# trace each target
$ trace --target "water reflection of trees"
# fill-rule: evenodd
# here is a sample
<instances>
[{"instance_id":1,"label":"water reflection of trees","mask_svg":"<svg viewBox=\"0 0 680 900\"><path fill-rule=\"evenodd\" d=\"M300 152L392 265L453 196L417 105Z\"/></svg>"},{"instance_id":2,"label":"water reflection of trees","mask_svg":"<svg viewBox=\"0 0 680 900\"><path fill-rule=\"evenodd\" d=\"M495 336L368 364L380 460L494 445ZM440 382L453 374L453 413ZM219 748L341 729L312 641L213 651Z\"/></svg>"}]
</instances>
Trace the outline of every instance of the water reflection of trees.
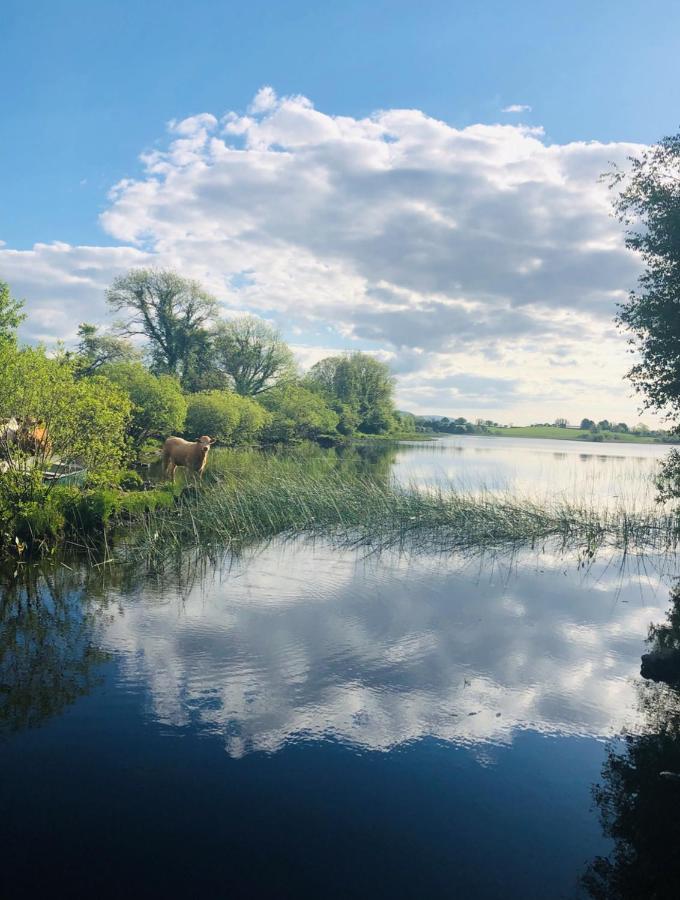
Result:
<instances>
[{"instance_id":1,"label":"water reflection of trees","mask_svg":"<svg viewBox=\"0 0 680 900\"><path fill-rule=\"evenodd\" d=\"M680 654L680 583L671 594L671 609L665 624L651 627L649 639L650 650L642 669L644 675L655 680L640 682L639 701L645 724L645 733L623 735L619 743L609 748L600 783L594 787L594 798L598 806L604 833L614 841L614 849L608 858L599 857L589 866L584 882L589 894L596 898L623 898L633 900L680 897L680 692L672 663L672 654Z\"/></svg>"},{"instance_id":2,"label":"water reflection of trees","mask_svg":"<svg viewBox=\"0 0 680 900\"><path fill-rule=\"evenodd\" d=\"M350 465L353 470L359 474L370 475L374 478L387 480L390 476L400 450L400 444L385 442L375 442L364 444L351 444L337 448L337 457L342 465Z\"/></svg>"},{"instance_id":3,"label":"water reflection of trees","mask_svg":"<svg viewBox=\"0 0 680 900\"><path fill-rule=\"evenodd\" d=\"M103 588L97 586L97 579L72 568L48 566L19 566L16 570L0 571L0 734L35 726L60 713L79 697L88 693L97 681L97 668L107 657L93 642L97 622L104 613L98 598Z\"/></svg>"}]
</instances>

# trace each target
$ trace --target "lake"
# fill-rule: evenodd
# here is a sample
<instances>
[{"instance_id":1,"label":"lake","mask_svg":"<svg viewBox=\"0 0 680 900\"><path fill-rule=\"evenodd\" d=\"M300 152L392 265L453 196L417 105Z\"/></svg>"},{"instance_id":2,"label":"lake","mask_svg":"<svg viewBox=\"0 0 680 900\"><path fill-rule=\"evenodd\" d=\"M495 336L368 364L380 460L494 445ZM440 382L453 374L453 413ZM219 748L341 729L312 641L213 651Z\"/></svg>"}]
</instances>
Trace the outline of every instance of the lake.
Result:
<instances>
[{"instance_id":1,"label":"lake","mask_svg":"<svg viewBox=\"0 0 680 900\"><path fill-rule=\"evenodd\" d=\"M495 898L568 898L592 895L596 883L621 885L621 896L638 896L646 872L676 897L677 851L662 855L679 830L663 804L680 800L677 782L659 777L659 771L680 767L677 693L671 687L639 677L649 624L664 621L679 570L675 559L598 557L588 566L547 546L506 554L378 556L303 541L273 541L215 566L188 572L178 580L118 572L70 558L3 574L0 614L0 890L5 898L59 886L100 896ZM404 483L583 497L599 503L653 501L652 477L666 447L453 436L436 442L353 448L337 463L391 474ZM607 809L619 831L603 828L600 814ZM633 816L628 796L650 800ZM618 852L633 845L634 864Z\"/></svg>"}]
</instances>

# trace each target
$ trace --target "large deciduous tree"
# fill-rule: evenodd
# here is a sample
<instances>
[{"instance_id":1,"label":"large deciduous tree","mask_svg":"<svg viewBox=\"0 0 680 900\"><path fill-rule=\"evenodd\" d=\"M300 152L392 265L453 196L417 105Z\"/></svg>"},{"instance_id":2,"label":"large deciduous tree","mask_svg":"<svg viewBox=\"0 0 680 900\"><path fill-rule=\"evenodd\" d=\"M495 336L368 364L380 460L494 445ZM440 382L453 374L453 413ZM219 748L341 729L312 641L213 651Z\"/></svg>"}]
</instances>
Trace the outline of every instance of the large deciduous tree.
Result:
<instances>
[{"instance_id":1,"label":"large deciduous tree","mask_svg":"<svg viewBox=\"0 0 680 900\"><path fill-rule=\"evenodd\" d=\"M626 171L614 170L610 182L617 192L614 205L618 217L627 227L626 246L640 255L645 267L637 286L621 306L617 320L620 326L630 332L630 342L641 358L630 370L629 376L638 391L643 395L645 407L658 411L677 424L680 419L680 134L664 139L630 160L630 168Z\"/></svg>"},{"instance_id":2,"label":"large deciduous tree","mask_svg":"<svg viewBox=\"0 0 680 900\"><path fill-rule=\"evenodd\" d=\"M74 371L77 377L86 377L96 374L107 364L124 361L140 361L142 354L126 339L112 334L100 332L97 326L89 323L80 323L78 330L79 342L74 358Z\"/></svg>"},{"instance_id":3,"label":"large deciduous tree","mask_svg":"<svg viewBox=\"0 0 680 900\"><path fill-rule=\"evenodd\" d=\"M121 313L123 317L118 326L120 333L128 336L141 335L147 337L153 369L158 373L174 375L183 380L189 377L194 358L204 344L206 328L217 313L216 299L203 289L199 283L167 270L137 269L117 278L107 292L107 302L114 311Z\"/></svg>"},{"instance_id":4,"label":"large deciduous tree","mask_svg":"<svg viewBox=\"0 0 680 900\"><path fill-rule=\"evenodd\" d=\"M256 396L269 390L277 384L295 376L295 363L292 353L277 329L262 320L252 316L242 316L220 322L213 332L214 364L218 370L231 378L235 391L242 396Z\"/></svg>"},{"instance_id":5,"label":"large deciduous tree","mask_svg":"<svg viewBox=\"0 0 680 900\"><path fill-rule=\"evenodd\" d=\"M311 368L306 380L309 386L322 392L340 417L339 429L348 434L357 429L365 434L386 433L396 425L393 402L394 380L387 365L366 353L357 352L350 355L327 357Z\"/></svg>"}]
</instances>

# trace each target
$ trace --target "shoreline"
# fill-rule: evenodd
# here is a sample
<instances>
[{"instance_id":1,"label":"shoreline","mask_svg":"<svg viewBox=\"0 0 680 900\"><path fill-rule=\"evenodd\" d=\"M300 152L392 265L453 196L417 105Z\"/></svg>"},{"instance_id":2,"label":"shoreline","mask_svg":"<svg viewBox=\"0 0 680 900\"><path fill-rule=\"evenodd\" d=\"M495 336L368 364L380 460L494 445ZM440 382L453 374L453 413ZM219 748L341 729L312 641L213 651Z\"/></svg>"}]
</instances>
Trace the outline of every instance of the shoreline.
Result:
<instances>
[{"instance_id":1,"label":"shoreline","mask_svg":"<svg viewBox=\"0 0 680 900\"><path fill-rule=\"evenodd\" d=\"M573 433L563 433L569 429L527 426L517 427L498 428L493 430L466 433L444 432L432 432L425 435L430 438L451 437L487 437L491 438L502 437L543 440L560 440L574 443L587 444L599 443L606 444L634 444L661 445L670 447L680 445L680 436L676 439L666 439L655 437L648 437L626 433L621 433L614 437L612 433L607 433L606 437L601 433L594 435L588 432L574 430Z\"/></svg>"}]
</instances>

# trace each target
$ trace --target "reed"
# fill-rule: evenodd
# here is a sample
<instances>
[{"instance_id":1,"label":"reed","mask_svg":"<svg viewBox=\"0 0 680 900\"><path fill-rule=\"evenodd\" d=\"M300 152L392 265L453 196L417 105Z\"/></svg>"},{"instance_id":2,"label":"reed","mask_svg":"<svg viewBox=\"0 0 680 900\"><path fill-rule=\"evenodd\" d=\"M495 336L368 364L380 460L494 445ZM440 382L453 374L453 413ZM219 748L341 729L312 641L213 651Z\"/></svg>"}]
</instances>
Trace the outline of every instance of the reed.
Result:
<instances>
[{"instance_id":1,"label":"reed","mask_svg":"<svg viewBox=\"0 0 680 900\"><path fill-rule=\"evenodd\" d=\"M124 547L135 558L144 557L156 564L189 548L207 555L275 537L320 538L340 546L355 546L375 550L448 552L533 546L548 541L562 549L575 549L588 558L605 546L628 552L667 552L676 549L680 538L678 513L664 507L610 509L559 499L536 500L488 491L464 491L442 486L426 490L411 486L400 486L391 479L364 475L322 457L298 459L239 452L222 454L215 461L210 480L203 487L186 487L172 509L154 509L128 528Z\"/></svg>"}]
</instances>

